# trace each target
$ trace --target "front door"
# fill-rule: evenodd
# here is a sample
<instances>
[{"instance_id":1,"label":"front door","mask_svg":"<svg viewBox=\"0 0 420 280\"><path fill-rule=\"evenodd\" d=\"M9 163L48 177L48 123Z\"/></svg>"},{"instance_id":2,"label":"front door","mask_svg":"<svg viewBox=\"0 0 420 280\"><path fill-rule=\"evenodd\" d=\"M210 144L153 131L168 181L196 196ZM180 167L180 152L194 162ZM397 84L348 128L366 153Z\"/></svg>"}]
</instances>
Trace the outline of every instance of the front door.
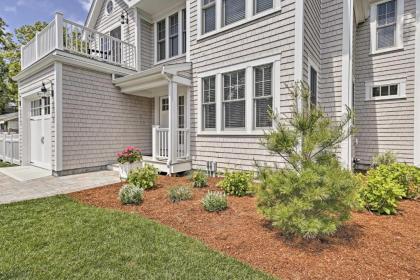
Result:
<instances>
[{"instance_id":1,"label":"front door","mask_svg":"<svg viewBox=\"0 0 420 280\"><path fill-rule=\"evenodd\" d=\"M160 127L163 128L169 128L169 98L167 97L160 97Z\"/></svg>"}]
</instances>

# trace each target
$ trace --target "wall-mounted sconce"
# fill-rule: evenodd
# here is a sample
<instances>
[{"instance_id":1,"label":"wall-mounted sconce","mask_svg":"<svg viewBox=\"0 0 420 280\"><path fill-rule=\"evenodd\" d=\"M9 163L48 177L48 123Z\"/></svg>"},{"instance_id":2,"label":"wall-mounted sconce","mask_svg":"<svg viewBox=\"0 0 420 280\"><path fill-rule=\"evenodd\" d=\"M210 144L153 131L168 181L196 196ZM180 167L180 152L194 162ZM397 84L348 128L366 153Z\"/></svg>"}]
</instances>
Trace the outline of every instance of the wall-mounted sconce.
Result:
<instances>
[{"instance_id":1,"label":"wall-mounted sconce","mask_svg":"<svg viewBox=\"0 0 420 280\"><path fill-rule=\"evenodd\" d=\"M129 16L127 11L125 10L124 9L121 13L121 24L128 24L129 22Z\"/></svg>"},{"instance_id":2,"label":"wall-mounted sconce","mask_svg":"<svg viewBox=\"0 0 420 280\"><path fill-rule=\"evenodd\" d=\"M44 81L43 83L42 81L42 85L39 93L38 91L38 97L40 97L44 99L51 96L52 97L54 97L54 83L52 81L48 81L49 85L50 85L50 89L47 89L47 88Z\"/></svg>"}]
</instances>

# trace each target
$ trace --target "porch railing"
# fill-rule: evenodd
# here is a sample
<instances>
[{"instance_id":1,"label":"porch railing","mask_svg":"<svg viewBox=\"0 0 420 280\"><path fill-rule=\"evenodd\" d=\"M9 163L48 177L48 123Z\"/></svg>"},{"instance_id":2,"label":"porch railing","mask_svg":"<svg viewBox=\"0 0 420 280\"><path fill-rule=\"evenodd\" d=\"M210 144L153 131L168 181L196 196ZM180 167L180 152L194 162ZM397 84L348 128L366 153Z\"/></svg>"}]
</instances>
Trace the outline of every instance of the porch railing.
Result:
<instances>
[{"instance_id":1,"label":"porch railing","mask_svg":"<svg viewBox=\"0 0 420 280\"><path fill-rule=\"evenodd\" d=\"M14 134L0 133L0 160L11 163L16 164L20 164L19 155L19 134Z\"/></svg>"},{"instance_id":2,"label":"porch railing","mask_svg":"<svg viewBox=\"0 0 420 280\"><path fill-rule=\"evenodd\" d=\"M26 68L55 50L61 50L111 64L134 70L136 69L136 46L91 29L68 20L64 19L62 14L57 13L54 20L44 29L40 32L36 34L35 38L26 45L22 47L21 51L22 57L21 61L22 69Z\"/></svg>"},{"instance_id":3,"label":"porch railing","mask_svg":"<svg viewBox=\"0 0 420 280\"><path fill-rule=\"evenodd\" d=\"M169 144L170 146L169 136L170 138L170 130L167 128L161 128L158 126L153 126L153 157L158 160L165 160L169 159L170 153ZM190 155L190 129L178 129L176 130L175 156L175 160L183 160L189 159Z\"/></svg>"}]
</instances>

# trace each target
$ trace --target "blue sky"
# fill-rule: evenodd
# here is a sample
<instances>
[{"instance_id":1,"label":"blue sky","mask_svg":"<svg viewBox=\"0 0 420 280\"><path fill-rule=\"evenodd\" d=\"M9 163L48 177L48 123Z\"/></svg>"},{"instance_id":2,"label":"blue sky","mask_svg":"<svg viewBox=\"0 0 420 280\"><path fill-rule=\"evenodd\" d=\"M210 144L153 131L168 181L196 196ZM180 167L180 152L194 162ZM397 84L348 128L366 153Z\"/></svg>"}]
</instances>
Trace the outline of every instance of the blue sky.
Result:
<instances>
[{"instance_id":1,"label":"blue sky","mask_svg":"<svg viewBox=\"0 0 420 280\"><path fill-rule=\"evenodd\" d=\"M8 31L11 32L16 28L26 24L31 24L38 20L42 20L48 22L52 20L56 11L60 11L64 13L65 18L80 23L84 23L88 11L92 0L0 0L1 3L0 8L0 17L4 19L8 26Z\"/></svg>"}]
</instances>

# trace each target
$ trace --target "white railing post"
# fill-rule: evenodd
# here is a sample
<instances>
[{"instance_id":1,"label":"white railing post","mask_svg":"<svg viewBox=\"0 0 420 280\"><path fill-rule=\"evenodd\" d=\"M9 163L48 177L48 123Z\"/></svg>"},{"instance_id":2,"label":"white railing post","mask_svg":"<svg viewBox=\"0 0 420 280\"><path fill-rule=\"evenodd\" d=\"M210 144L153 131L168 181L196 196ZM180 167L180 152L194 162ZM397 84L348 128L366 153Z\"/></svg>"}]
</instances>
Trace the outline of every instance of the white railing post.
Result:
<instances>
[{"instance_id":1,"label":"white railing post","mask_svg":"<svg viewBox=\"0 0 420 280\"><path fill-rule=\"evenodd\" d=\"M63 23L64 17L63 13L57 12L55 15L55 19L56 25L55 23L56 30L55 35L56 33L56 39L55 37L56 43L56 48L60 50L63 50Z\"/></svg>"},{"instance_id":2,"label":"white railing post","mask_svg":"<svg viewBox=\"0 0 420 280\"><path fill-rule=\"evenodd\" d=\"M168 87L169 105L169 117L168 148L168 161L171 165L176 160L177 148L178 144L177 137L177 95L178 97L177 91L178 87L176 83L171 80L170 79Z\"/></svg>"},{"instance_id":3,"label":"white railing post","mask_svg":"<svg viewBox=\"0 0 420 280\"><path fill-rule=\"evenodd\" d=\"M158 133L159 125L153 125L152 128L152 156L153 160L156 160L159 155L158 154L159 149L158 144Z\"/></svg>"}]
</instances>

